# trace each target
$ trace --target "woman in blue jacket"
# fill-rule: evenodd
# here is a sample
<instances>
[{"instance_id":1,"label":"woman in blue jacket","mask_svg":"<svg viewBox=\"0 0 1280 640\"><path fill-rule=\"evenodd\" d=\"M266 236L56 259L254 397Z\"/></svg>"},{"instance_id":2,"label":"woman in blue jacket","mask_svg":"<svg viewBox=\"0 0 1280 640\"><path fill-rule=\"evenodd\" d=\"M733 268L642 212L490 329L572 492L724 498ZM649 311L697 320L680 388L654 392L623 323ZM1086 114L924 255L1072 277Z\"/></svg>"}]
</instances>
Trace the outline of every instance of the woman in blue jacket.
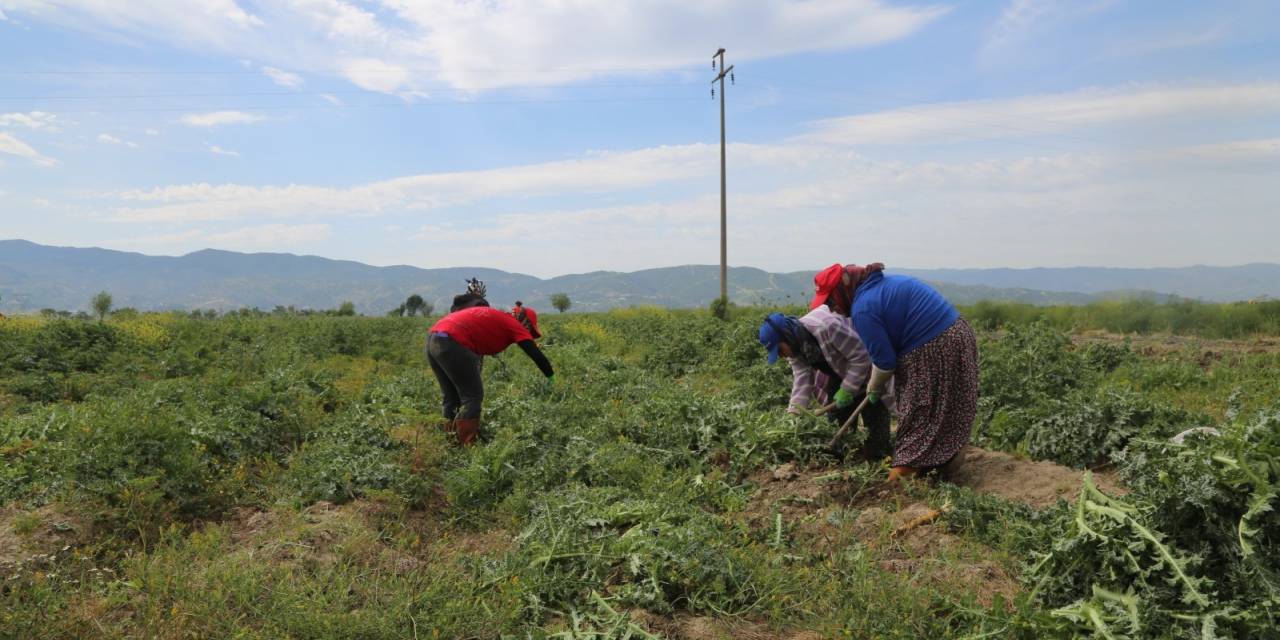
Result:
<instances>
[{"instance_id":1,"label":"woman in blue jacket","mask_svg":"<svg viewBox=\"0 0 1280 640\"><path fill-rule=\"evenodd\" d=\"M968 443L977 408L979 382L976 338L970 326L950 303L928 284L908 276L883 274L883 264L875 263L864 266L835 264L814 276L817 293L810 308L826 304L834 311L848 314L868 351L873 365L867 393L873 404L883 393L888 380L894 378L899 415L890 480L911 476L946 464Z\"/></svg>"}]
</instances>

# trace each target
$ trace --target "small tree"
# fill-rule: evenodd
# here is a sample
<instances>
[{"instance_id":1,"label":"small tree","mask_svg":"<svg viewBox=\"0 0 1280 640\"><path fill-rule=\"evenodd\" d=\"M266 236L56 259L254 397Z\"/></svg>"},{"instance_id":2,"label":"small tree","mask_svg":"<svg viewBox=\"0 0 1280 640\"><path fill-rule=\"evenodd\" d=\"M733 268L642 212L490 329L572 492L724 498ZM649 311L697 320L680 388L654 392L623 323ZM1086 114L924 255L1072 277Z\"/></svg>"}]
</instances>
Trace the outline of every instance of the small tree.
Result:
<instances>
[{"instance_id":1,"label":"small tree","mask_svg":"<svg viewBox=\"0 0 1280 640\"><path fill-rule=\"evenodd\" d=\"M569 296L565 293L555 293L550 296L550 302L559 312L563 313L571 307L572 303Z\"/></svg>"},{"instance_id":2,"label":"small tree","mask_svg":"<svg viewBox=\"0 0 1280 640\"><path fill-rule=\"evenodd\" d=\"M727 298L717 297L709 304L709 309L713 317L723 320L727 319L732 305Z\"/></svg>"},{"instance_id":3,"label":"small tree","mask_svg":"<svg viewBox=\"0 0 1280 640\"><path fill-rule=\"evenodd\" d=\"M337 311L336 315L341 316L352 316L356 315L354 303L349 301L342 302Z\"/></svg>"},{"instance_id":4,"label":"small tree","mask_svg":"<svg viewBox=\"0 0 1280 640\"><path fill-rule=\"evenodd\" d=\"M417 294L411 294L406 300L403 307L409 316L414 316L418 314L426 304L422 297Z\"/></svg>"},{"instance_id":5,"label":"small tree","mask_svg":"<svg viewBox=\"0 0 1280 640\"><path fill-rule=\"evenodd\" d=\"M113 300L112 295L105 291L101 291L92 298L91 302L91 306L93 310L97 315L100 322L104 320L105 316L109 313L113 304Z\"/></svg>"},{"instance_id":6,"label":"small tree","mask_svg":"<svg viewBox=\"0 0 1280 640\"><path fill-rule=\"evenodd\" d=\"M406 304L402 304L397 307L391 310L387 314L387 316L392 317L403 317L406 312Z\"/></svg>"}]
</instances>

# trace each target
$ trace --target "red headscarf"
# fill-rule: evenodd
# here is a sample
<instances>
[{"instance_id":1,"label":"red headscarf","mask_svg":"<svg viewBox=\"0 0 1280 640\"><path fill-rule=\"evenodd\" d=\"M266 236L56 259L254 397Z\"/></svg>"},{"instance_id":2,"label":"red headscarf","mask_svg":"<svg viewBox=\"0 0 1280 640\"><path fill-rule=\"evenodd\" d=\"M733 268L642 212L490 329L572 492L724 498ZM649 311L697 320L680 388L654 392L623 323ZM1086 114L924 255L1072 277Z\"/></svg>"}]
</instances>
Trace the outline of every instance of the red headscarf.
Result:
<instances>
[{"instance_id":1,"label":"red headscarf","mask_svg":"<svg viewBox=\"0 0 1280 640\"><path fill-rule=\"evenodd\" d=\"M854 290L872 273L883 271L884 267L883 263L872 263L864 266L851 264L842 266L838 263L832 265L818 273L814 278L816 293L809 308L813 309L825 303L835 312L847 315L852 302Z\"/></svg>"}]
</instances>

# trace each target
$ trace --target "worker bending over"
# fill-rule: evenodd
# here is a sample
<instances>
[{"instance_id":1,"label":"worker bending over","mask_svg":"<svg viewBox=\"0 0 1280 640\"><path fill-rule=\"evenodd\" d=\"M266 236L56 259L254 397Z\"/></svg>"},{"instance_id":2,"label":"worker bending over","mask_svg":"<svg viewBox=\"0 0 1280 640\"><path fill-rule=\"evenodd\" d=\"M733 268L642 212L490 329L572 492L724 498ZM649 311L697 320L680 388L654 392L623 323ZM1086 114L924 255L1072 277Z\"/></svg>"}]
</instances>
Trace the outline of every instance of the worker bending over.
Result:
<instances>
[{"instance_id":1,"label":"worker bending over","mask_svg":"<svg viewBox=\"0 0 1280 640\"><path fill-rule=\"evenodd\" d=\"M471 445L479 434L483 386L481 376L482 357L500 353L512 344L518 344L549 380L553 377L553 368L527 329L508 313L486 306L474 306L450 313L439 320L430 328L426 348L429 362L441 389L445 431L456 431L458 442L465 446Z\"/></svg>"}]
</instances>

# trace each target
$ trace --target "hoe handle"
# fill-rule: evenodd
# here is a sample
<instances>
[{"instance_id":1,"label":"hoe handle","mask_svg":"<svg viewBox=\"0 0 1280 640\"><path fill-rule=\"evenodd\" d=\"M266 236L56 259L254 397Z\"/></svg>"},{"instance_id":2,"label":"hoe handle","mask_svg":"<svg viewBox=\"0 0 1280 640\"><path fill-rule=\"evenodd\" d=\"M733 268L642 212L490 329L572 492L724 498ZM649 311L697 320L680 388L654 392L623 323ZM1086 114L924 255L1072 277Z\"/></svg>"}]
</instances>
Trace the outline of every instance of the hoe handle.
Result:
<instances>
[{"instance_id":1,"label":"hoe handle","mask_svg":"<svg viewBox=\"0 0 1280 640\"><path fill-rule=\"evenodd\" d=\"M835 446L844 436L854 423L857 417L869 403L870 398L868 394L862 401L829 442L827 446L827 450L834 450Z\"/></svg>"},{"instance_id":2,"label":"hoe handle","mask_svg":"<svg viewBox=\"0 0 1280 640\"><path fill-rule=\"evenodd\" d=\"M826 405L814 410L813 414L815 417L819 417L827 413L832 410L836 407L836 403L833 402L827 405Z\"/></svg>"}]
</instances>

